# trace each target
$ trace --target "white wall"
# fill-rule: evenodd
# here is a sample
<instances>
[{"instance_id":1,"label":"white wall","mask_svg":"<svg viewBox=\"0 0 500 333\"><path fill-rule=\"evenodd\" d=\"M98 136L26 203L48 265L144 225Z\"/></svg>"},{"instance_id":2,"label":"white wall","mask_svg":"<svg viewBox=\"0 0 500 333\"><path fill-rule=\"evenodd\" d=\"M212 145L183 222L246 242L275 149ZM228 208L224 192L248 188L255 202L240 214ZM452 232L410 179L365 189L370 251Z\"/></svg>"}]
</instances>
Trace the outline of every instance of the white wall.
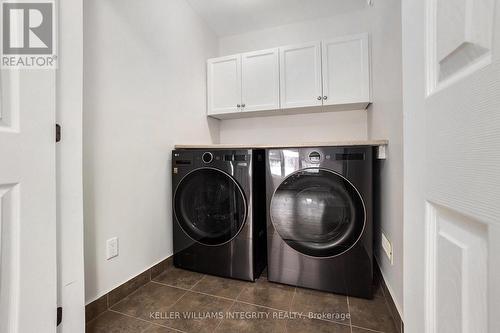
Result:
<instances>
[{"instance_id":1,"label":"white wall","mask_svg":"<svg viewBox=\"0 0 500 333\"><path fill-rule=\"evenodd\" d=\"M403 315L403 215L403 117L402 94L402 63L401 0L385 0L383 1L374 1L374 6L369 10L372 24L372 48L373 60L372 65L374 102L368 112L368 137L373 138L386 138L390 141L387 152L388 159L380 162L378 167L380 183L376 188L379 200L375 203L381 208L375 217L377 226L389 239L392 243L393 249L393 265L386 257L380 245L380 238L375 238L376 249L379 265L401 315ZM379 232L376 237L381 237Z\"/></svg>"},{"instance_id":2,"label":"white wall","mask_svg":"<svg viewBox=\"0 0 500 333\"><path fill-rule=\"evenodd\" d=\"M251 143L274 144L282 143L287 144L292 143L315 142L337 141L350 140L363 140L367 139L367 116L366 111L352 111L348 112L331 112L281 116L248 118L240 119L225 120L221 121L220 130L220 143L240 143L244 144Z\"/></svg>"},{"instance_id":3,"label":"white wall","mask_svg":"<svg viewBox=\"0 0 500 333\"><path fill-rule=\"evenodd\" d=\"M134 0L86 0L84 7L84 190L86 299L88 303L172 254L171 234L170 169L171 151L175 143L218 142L218 121L205 118L206 98L205 60L217 54L217 38L184 0L150 0L146 2ZM119 256L109 261L105 260L105 241L114 236L119 237Z\"/></svg>"},{"instance_id":4,"label":"white wall","mask_svg":"<svg viewBox=\"0 0 500 333\"><path fill-rule=\"evenodd\" d=\"M402 115L401 60L401 9L399 0L375 1L374 7L363 6L353 11L332 17L298 23L221 38L219 42L219 55L225 55L341 36L365 32L370 32L372 42L373 104L367 111L354 111L288 116L254 118L222 121L220 127L220 143L301 142L378 138L389 139L389 160L381 163L380 168L381 183L379 189L381 211L376 214L376 242L378 246L381 229L387 235L394 245L394 266L387 260L377 245L376 254L386 281L401 313L403 301L403 223L402 219L403 197L402 186L403 182L402 135L403 120Z\"/></svg>"}]
</instances>

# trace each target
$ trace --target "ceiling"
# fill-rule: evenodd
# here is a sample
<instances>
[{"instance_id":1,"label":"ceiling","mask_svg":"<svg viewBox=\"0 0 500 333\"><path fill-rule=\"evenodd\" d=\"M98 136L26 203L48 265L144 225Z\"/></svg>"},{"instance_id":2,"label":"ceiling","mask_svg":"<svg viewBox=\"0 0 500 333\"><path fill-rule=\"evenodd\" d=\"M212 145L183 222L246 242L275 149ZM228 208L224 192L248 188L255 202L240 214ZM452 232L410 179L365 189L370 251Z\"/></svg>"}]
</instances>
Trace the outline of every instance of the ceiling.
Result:
<instances>
[{"instance_id":1,"label":"ceiling","mask_svg":"<svg viewBox=\"0 0 500 333\"><path fill-rule=\"evenodd\" d=\"M219 36L224 36L243 33L250 31L288 24L296 22L331 16L361 9L367 5L367 0L187 0L193 8L207 23L215 32Z\"/></svg>"}]
</instances>

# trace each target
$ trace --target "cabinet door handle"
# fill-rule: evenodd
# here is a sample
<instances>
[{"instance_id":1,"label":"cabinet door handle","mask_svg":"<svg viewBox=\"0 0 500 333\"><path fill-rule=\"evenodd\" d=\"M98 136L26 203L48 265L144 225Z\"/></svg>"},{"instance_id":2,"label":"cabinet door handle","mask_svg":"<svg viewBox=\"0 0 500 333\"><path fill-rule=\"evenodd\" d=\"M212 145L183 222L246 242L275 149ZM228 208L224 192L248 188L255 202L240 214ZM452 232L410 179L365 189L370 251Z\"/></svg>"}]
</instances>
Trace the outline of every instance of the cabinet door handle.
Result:
<instances>
[{"instance_id":1,"label":"cabinet door handle","mask_svg":"<svg viewBox=\"0 0 500 333\"><path fill-rule=\"evenodd\" d=\"M243 104L240 106L244 108L245 106L245 104Z\"/></svg>"},{"instance_id":2,"label":"cabinet door handle","mask_svg":"<svg viewBox=\"0 0 500 333\"><path fill-rule=\"evenodd\" d=\"M327 100L328 97L327 96L323 96L323 99L326 100Z\"/></svg>"},{"instance_id":3,"label":"cabinet door handle","mask_svg":"<svg viewBox=\"0 0 500 333\"><path fill-rule=\"evenodd\" d=\"M317 100L321 100L322 98L323 97L319 96L318 95Z\"/></svg>"},{"instance_id":4,"label":"cabinet door handle","mask_svg":"<svg viewBox=\"0 0 500 333\"><path fill-rule=\"evenodd\" d=\"M237 104L237 108L240 108L242 106L239 104Z\"/></svg>"}]
</instances>

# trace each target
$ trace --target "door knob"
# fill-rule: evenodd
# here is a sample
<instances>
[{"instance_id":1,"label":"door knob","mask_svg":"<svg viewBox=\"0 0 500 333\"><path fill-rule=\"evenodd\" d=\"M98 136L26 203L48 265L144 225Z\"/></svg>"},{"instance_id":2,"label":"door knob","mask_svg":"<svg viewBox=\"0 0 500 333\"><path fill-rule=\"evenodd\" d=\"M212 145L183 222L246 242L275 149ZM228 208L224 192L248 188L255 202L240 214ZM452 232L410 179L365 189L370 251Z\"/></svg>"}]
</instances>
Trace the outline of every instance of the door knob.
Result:
<instances>
[{"instance_id":1,"label":"door knob","mask_svg":"<svg viewBox=\"0 0 500 333\"><path fill-rule=\"evenodd\" d=\"M245 106L245 104L243 104L240 106L244 108Z\"/></svg>"},{"instance_id":2,"label":"door knob","mask_svg":"<svg viewBox=\"0 0 500 333\"><path fill-rule=\"evenodd\" d=\"M240 108L242 106L239 104L237 104L237 108Z\"/></svg>"},{"instance_id":3,"label":"door knob","mask_svg":"<svg viewBox=\"0 0 500 333\"><path fill-rule=\"evenodd\" d=\"M326 100L327 100L328 97L327 96L323 96L323 99Z\"/></svg>"},{"instance_id":4,"label":"door knob","mask_svg":"<svg viewBox=\"0 0 500 333\"><path fill-rule=\"evenodd\" d=\"M319 96L318 95L317 100L321 100L322 98L323 97Z\"/></svg>"}]
</instances>

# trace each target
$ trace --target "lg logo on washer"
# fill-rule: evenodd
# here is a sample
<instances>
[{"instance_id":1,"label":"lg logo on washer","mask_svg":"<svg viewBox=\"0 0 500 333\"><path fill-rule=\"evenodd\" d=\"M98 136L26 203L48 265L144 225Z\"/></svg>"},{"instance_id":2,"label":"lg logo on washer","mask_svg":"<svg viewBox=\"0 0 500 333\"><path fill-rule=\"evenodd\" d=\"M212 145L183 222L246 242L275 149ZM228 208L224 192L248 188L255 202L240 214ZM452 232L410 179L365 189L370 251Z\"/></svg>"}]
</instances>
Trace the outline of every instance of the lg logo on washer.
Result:
<instances>
[{"instance_id":1,"label":"lg logo on washer","mask_svg":"<svg viewBox=\"0 0 500 333\"><path fill-rule=\"evenodd\" d=\"M44 1L30 0L29 2L8 0L2 0L2 61L1 63L3 68L40 68L44 69L55 68L56 64L55 45L56 40L55 35L55 7L54 0L42 0Z\"/></svg>"}]
</instances>

